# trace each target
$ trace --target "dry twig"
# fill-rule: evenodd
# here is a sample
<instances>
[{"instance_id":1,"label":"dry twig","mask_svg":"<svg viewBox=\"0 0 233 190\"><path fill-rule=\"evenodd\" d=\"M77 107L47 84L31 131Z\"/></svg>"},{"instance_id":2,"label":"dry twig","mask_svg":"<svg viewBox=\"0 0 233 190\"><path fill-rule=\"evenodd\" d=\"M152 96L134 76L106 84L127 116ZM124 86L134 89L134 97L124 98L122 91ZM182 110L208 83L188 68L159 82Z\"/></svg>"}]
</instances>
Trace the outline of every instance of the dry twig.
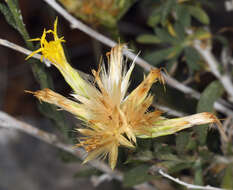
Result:
<instances>
[{"instance_id":1,"label":"dry twig","mask_svg":"<svg viewBox=\"0 0 233 190\"><path fill-rule=\"evenodd\" d=\"M230 97L230 100L233 101L233 86L230 75L227 74L229 73L224 73L222 76L219 70L220 62L219 64L217 60L211 52L211 46L210 46L203 48L201 46L201 41L197 40L196 40L194 44L195 49L200 53L208 65L211 71L215 76L222 84L224 88Z\"/></svg>"},{"instance_id":2,"label":"dry twig","mask_svg":"<svg viewBox=\"0 0 233 190\"><path fill-rule=\"evenodd\" d=\"M219 188L214 187L207 185L208 186L203 186L195 185L184 182L177 178L175 178L166 173L161 169L159 169L158 173L164 177L171 180L172 181L186 187L188 189L192 189L207 190L223 190L225 189Z\"/></svg>"},{"instance_id":3,"label":"dry twig","mask_svg":"<svg viewBox=\"0 0 233 190\"><path fill-rule=\"evenodd\" d=\"M151 173L149 174L155 175L155 173L157 173L170 180L176 183L186 187L187 189L191 189L208 190L225 190L225 189L209 186L210 185L205 186L195 185L184 182L177 178L175 178L168 174L164 172L161 168L157 168L156 166L152 166L149 172Z\"/></svg>"}]
</instances>

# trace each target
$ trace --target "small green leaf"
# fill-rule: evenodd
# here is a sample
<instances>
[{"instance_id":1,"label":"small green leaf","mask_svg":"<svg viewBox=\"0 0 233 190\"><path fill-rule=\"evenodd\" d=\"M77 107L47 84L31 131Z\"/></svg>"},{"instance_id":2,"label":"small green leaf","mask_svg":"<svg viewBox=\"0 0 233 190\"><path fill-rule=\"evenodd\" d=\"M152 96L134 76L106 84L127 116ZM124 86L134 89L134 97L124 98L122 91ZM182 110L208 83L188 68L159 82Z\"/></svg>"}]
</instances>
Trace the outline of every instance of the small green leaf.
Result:
<instances>
[{"instance_id":1,"label":"small green leaf","mask_svg":"<svg viewBox=\"0 0 233 190\"><path fill-rule=\"evenodd\" d=\"M161 154L156 156L156 158L160 159L158 160L174 161L181 162L182 160L175 155L176 154L168 153L163 154L165 153L163 153Z\"/></svg>"},{"instance_id":2,"label":"small green leaf","mask_svg":"<svg viewBox=\"0 0 233 190\"><path fill-rule=\"evenodd\" d=\"M188 10L185 6L179 4L179 5L176 6L176 8L177 20L182 24L184 28L186 28L190 27L191 23L191 16Z\"/></svg>"},{"instance_id":3,"label":"small green leaf","mask_svg":"<svg viewBox=\"0 0 233 190\"><path fill-rule=\"evenodd\" d=\"M222 182L221 187L225 189L233 189L233 179L232 181L233 177L233 164L228 164L230 165L226 168L224 176Z\"/></svg>"},{"instance_id":4,"label":"small green leaf","mask_svg":"<svg viewBox=\"0 0 233 190\"><path fill-rule=\"evenodd\" d=\"M204 24L207 24L208 26L209 22L209 17L203 9L195 6L187 6L187 8L190 14L199 21Z\"/></svg>"},{"instance_id":5,"label":"small green leaf","mask_svg":"<svg viewBox=\"0 0 233 190\"><path fill-rule=\"evenodd\" d=\"M201 67L200 66L198 63L201 59L201 58L198 52L192 47L188 47L184 48L184 53L186 61L191 72L195 71L200 70Z\"/></svg>"},{"instance_id":6,"label":"small green leaf","mask_svg":"<svg viewBox=\"0 0 233 190\"><path fill-rule=\"evenodd\" d=\"M214 81L208 85L201 95L200 99L198 103L197 110L197 112L212 112L214 111L214 107L213 106L215 101L220 98L224 91L224 89L222 85L218 80Z\"/></svg>"},{"instance_id":7,"label":"small green leaf","mask_svg":"<svg viewBox=\"0 0 233 190\"><path fill-rule=\"evenodd\" d=\"M155 28L155 32L158 37L161 41L173 44L177 44L179 42L176 38L169 34L169 32L167 30L159 28Z\"/></svg>"},{"instance_id":8,"label":"small green leaf","mask_svg":"<svg viewBox=\"0 0 233 190\"><path fill-rule=\"evenodd\" d=\"M184 40L186 36L185 28L184 27L180 22L176 22L174 25L175 33L176 31L176 36L181 42L184 41Z\"/></svg>"},{"instance_id":9,"label":"small green leaf","mask_svg":"<svg viewBox=\"0 0 233 190\"><path fill-rule=\"evenodd\" d=\"M187 150L195 150L197 147L197 143L194 139L190 139L186 147Z\"/></svg>"},{"instance_id":10,"label":"small green leaf","mask_svg":"<svg viewBox=\"0 0 233 190\"><path fill-rule=\"evenodd\" d=\"M163 3L162 7L161 20L162 24L164 25L166 22L166 20L172 10L176 4L176 1L174 0L168 0L164 3Z\"/></svg>"},{"instance_id":11,"label":"small green leaf","mask_svg":"<svg viewBox=\"0 0 233 190\"><path fill-rule=\"evenodd\" d=\"M164 161L161 163L164 167L168 168L168 173L172 173L170 174L181 171L182 170L192 168L193 164L192 162L185 162L169 161Z\"/></svg>"},{"instance_id":12,"label":"small green leaf","mask_svg":"<svg viewBox=\"0 0 233 190\"><path fill-rule=\"evenodd\" d=\"M160 23L161 17L161 13L160 8L155 10L154 10L148 19L147 23L150 27L154 27L158 24Z\"/></svg>"},{"instance_id":13,"label":"small green leaf","mask_svg":"<svg viewBox=\"0 0 233 190\"><path fill-rule=\"evenodd\" d=\"M222 85L218 80L214 81L210 84L209 84L201 95L200 99L197 106L197 111L198 113L203 112L214 112L214 108L213 106L215 101L220 98L224 91L224 89ZM207 125L203 125L205 126L200 126L193 129L197 132L198 138L198 142L199 140L200 145L205 145L207 134Z\"/></svg>"},{"instance_id":14,"label":"small green leaf","mask_svg":"<svg viewBox=\"0 0 233 190\"><path fill-rule=\"evenodd\" d=\"M144 163L153 159L154 157L153 153L149 150L144 149L146 150L142 151L140 151L135 154L131 155L128 156L126 161L124 162L125 164L130 163Z\"/></svg>"},{"instance_id":15,"label":"small green leaf","mask_svg":"<svg viewBox=\"0 0 233 190\"><path fill-rule=\"evenodd\" d=\"M164 154L168 154L172 152L173 151L172 147L171 147L168 145L162 144L161 142L157 141L156 140L153 144L154 150L154 156L157 158L159 155Z\"/></svg>"},{"instance_id":16,"label":"small green leaf","mask_svg":"<svg viewBox=\"0 0 233 190\"><path fill-rule=\"evenodd\" d=\"M135 185L140 184L147 181L151 180L155 178L156 177L148 174L148 170L150 167L149 165L145 165L145 164L136 167L128 171L124 174L123 185L127 187L131 187Z\"/></svg>"},{"instance_id":17,"label":"small green leaf","mask_svg":"<svg viewBox=\"0 0 233 190\"><path fill-rule=\"evenodd\" d=\"M176 149L180 154L184 153L187 149L187 144L188 146L191 137L191 133L189 132L180 132L176 137Z\"/></svg>"},{"instance_id":18,"label":"small green leaf","mask_svg":"<svg viewBox=\"0 0 233 190\"><path fill-rule=\"evenodd\" d=\"M152 44L161 43L161 41L157 36L149 34L144 34L139 36L138 36L136 40L137 40L137 42L145 44Z\"/></svg>"},{"instance_id":19,"label":"small green leaf","mask_svg":"<svg viewBox=\"0 0 233 190\"><path fill-rule=\"evenodd\" d=\"M168 60L173 58L179 54L181 53L182 49L183 48L177 47L170 47L172 48L162 49L164 50L159 50L155 52L147 54L145 57L146 60L152 64L155 65L163 61Z\"/></svg>"},{"instance_id":20,"label":"small green leaf","mask_svg":"<svg viewBox=\"0 0 233 190\"><path fill-rule=\"evenodd\" d=\"M68 125L67 120L64 115L60 112L57 111L57 107L53 105L46 103L43 102L42 104L38 104L38 107L39 111L47 117L55 121L56 121L57 126L56 124L55 126L56 126L61 130L66 137L68 137L69 131L72 129L67 127Z\"/></svg>"},{"instance_id":21,"label":"small green leaf","mask_svg":"<svg viewBox=\"0 0 233 190\"><path fill-rule=\"evenodd\" d=\"M2 3L0 3L0 11L4 16L8 24L10 24L14 29L18 30L17 25L16 27L16 23L12 14L8 7Z\"/></svg>"},{"instance_id":22,"label":"small green leaf","mask_svg":"<svg viewBox=\"0 0 233 190\"><path fill-rule=\"evenodd\" d=\"M203 185L203 173L202 164L200 160L197 160L194 165L195 174L194 177L194 184L199 185Z\"/></svg>"}]
</instances>

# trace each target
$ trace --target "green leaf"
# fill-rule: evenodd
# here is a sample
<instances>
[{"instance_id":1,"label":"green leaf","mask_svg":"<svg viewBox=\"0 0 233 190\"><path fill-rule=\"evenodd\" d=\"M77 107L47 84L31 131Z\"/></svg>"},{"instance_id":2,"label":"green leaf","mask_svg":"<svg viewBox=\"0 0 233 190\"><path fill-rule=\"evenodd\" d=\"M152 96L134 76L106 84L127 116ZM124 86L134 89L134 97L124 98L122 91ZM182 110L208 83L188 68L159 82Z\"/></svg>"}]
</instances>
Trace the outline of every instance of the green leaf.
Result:
<instances>
[{"instance_id":1,"label":"green leaf","mask_svg":"<svg viewBox=\"0 0 233 190\"><path fill-rule=\"evenodd\" d=\"M195 174L194 175L194 184L199 185L203 185L203 173L202 164L200 160L197 160L194 165Z\"/></svg>"},{"instance_id":2,"label":"green leaf","mask_svg":"<svg viewBox=\"0 0 233 190\"><path fill-rule=\"evenodd\" d=\"M182 160L175 155L176 154L168 153L163 154L165 153L163 153L161 154L156 156L156 158L160 159L158 160L174 161L181 162Z\"/></svg>"},{"instance_id":3,"label":"green leaf","mask_svg":"<svg viewBox=\"0 0 233 190\"><path fill-rule=\"evenodd\" d=\"M200 70L201 67L200 66L198 63L201 59L201 58L198 52L192 47L188 47L184 48L184 53L186 61L191 72L195 71Z\"/></svg>"},{"instance_id":4,"label":"green leaf","mask_svg":"<svg viewBox=\"0 0 233 190\"><path fill-rule=\"evenodd\" d=\"M178 172L182 170L192 168L193 164L192 162L182 162L178 161L180 162L174 161L164 161L161 163L164 167L168 168L168 173L172 173L170 174Z\"/></svg>"},{"instance_id":5,"label":"green leaf","mask_svg":"<svg viewBox=\"0 0 233 190\"><path fill-rule=\"evenodd\" d=\"M203 9L195 6L187 6L187 8L190 14L199 21L204 24L207 24L208 26L209 22L209 17Z\"/></svg>"},{"instance_id":6,"label":"green leaf","mask_svg":"<svg viewBox=\"0 0 233 190\"><path fill-rule=\"evenodd\" d=\"M18 0L7 0L6 2L9 9L14 19L15 23L17 27L17 29L23 38L27 46L30 50L33 50L33 46L32 42L28 41L30 38L30 37L25 27L25 24L23 23L23 19L20 8L19 8L18 4Z\"/></svg>"},{"instance_id":7,"label":"green leaf","mask_svg":"<svg viewBox=\"0 0 233 190\"><path fill-rule=\"evenodd\" d=\"M160 50L157 51L146 55L145 58L147 61L154 65L155 65L165 60L168 60L173 58L181 53L182 49L181 47L173 47L169 48Z\"/></svg>"},{"instance_id":8,"label":"green leaf","mask_svg":"<svg viewBox=\"0 0 233 190\"><path fill-rule=\"evenodd\" d=\"M142 151L140 151L135 154L131 155L128 156L126 161L124 162L125 164L130 163L144 163L153 159L154 157L153 153L149 150L144 149L146 150Z\"/></svg>"},{"instance_id":9,"label":"green leaf","mask_svg":"<svg viewBox=\"0 0 233 190\"><path fill-rule=\"evenodd\" d=\"M220 98L224 91L224 89L221 83L220 82L216 80L217 81L214 81L206 87L206 88L201 95L200 99L197 106L197 111L198 113L203 112L214 112L214 102ZM205 145L207 134L207 125L203 125L193 129L196 131L200 145Z\"/></svg>"},{"instance_id":10,"label":"green leaf","mask_svg":"<svg viewBox=\"0 0 233 190\"><path fill-rule=\"evenodd\" d=\"M159 155L164 154L168 154L172 152L173 151L172 147L171 147L168 145L163 144L160 142L159 141L155 141L153 144L154 152L154 156L157 158Z\"/></svg>"},{"instance_id":11,"label":"green leaf","mask_svg":"<svg viewBox=\"0 0 233 190\"><path fill-rule=\"evenodd\" d=\"M186 36L185 28L184 27L180 22L176 22L174 25L175 33L176 31L176 36L179 40L180 41L182 42L182 40L183 42Z\"/></svg>"},{"instance_id":12,"label":"green leaf","mask_svg":"<svg viewBox=\"0 0 233 190\"><path fill-rule=\"evenodd\" d=\"M56 126L57 126L59 130L63 133L65 137L68 137L70 129L71 130L68 126L67 120L62 112L58 112L57 109L57 107L51 104L45 103L43 102L42 104L38 104L38 108L41 113L47 117L55 121L56 123L55 127ZM70 140L72 140L71 138Z\"/></svg>"},{"instance_id":13,"label":"green leaf","mask_svg":"<svg viewBox=\"0 0 233 190\"><path fill-rule=\"evenodd\" d=\"M197 143L194 139L190 139L186 147L187 150L195 150L197 147Z\"/></svg>"},{"instance_id":14,"label":"green leaf","mask_svg":"<svg viewBox=\"0 0 233 190\"><path fill-rule=\"evenodd\" d=\"M198 103L197 110L197 112L203 112L207 111L208 112L212 112L214 111L214 107L213 106L215 101L220 98L224 91L224 89L222 85L218 80L214 81L208 85L201 95L200 99Z\"/></svg>"},{"instance_id":15,"label":"green leaf","mask_svg":"<svg viewBox=\"0 0 233 190\"><path fill-rule=\"evenodd\" d=\"M166 22L166 20L172 10L176 4L176 1L174 0L167 0L164 4L163 2L161 16L161 21L164 26Z\"/></svg>"},{"instance_id":16,"label":"green leaf","mask_svg":"<svg viewBox=\"0 0 233 190\"><path fill-rule=\"evenodd\" d=\"M145 44L152 44L161 43L161 41L157 36L150 34L144 34L139 36L138 36L136 40L137 40L137 42Z\"/></svg>"},{"instance_id":17,"label":"green leaf","mask_svg":"<svg viewBox=\"0 0 233 190\"><path fill-rule=\"evenodd\" d=\"M191 137L191 133L189 132L180 132L176 137L176 149L180 154L184 153L187 149L187 144L188 146Z\"/></svg>"},{"instance_id":18,"label":"green leaf","mask_svg":"<svg viewBox=\"0 0 233 190\"><path fill-rule=\"evenodd\" d=\"M158 9L154 10L148 19L147 23L150 27L154 27L158 24L160 23L161 19L161 11L159 7Z\"/></svg>"},{"instance_id":19,"label":"green leaf","mask_svg":"<svg viewBox=\"0 0 233 190\"><path fill-rule=\"evenodd\" d=\"M186 28L190 27L191 23L191 16L188 10L185 6L181 5L177 5L176 8L177 20L182 24L184 28Z\"/></svg>"},{"instance_id":20,"label":"green leaf","mask_svg":"<svg viewBox=\"0 0 233 190\"><path fill-rule=\"evenodd\" d=\"M232 181L233 177L233 164L228 164L230 165L226 168L224 176L222 182L221 187L225 189L233 189L233 179Z\"/></svg>"},{"instance_id":21,"label":"green leaf","mask_svg":"<svg viewBox=\"0 0 233 190\"><path fill-rule=\"evenodd\" d=\"M14 29L18 30L16 23L12 14L8 7L2 3L0 3L0 11L4 16L8 24L12 26Z\"/></svg>"},{"instance_id":22,"label":"green leaf","mask_svg":"<svg viewBox=\"0 0 233 190\"><path fill-rule=\"evenodd\" d=\"M156 177L148 174L148 170L150 167L149 165L145 165L145 164L136 167L128 171L124 174L123 185L127 187L131 187L135 185L140 184L147 181L151 180L155 178Z\"/></svg>"},{"instance_id":23,"label":"green leaf","mask_svg":"<svg viewBox=\"0 0 233 190\"><path fill-rule=\"evenodd\" d=\"M158 37L161 41L173 44L177 44L179 42L175 37L171 36L167 30L159 28L155 28L155 32Z\"/></svg>"}]
</instances>

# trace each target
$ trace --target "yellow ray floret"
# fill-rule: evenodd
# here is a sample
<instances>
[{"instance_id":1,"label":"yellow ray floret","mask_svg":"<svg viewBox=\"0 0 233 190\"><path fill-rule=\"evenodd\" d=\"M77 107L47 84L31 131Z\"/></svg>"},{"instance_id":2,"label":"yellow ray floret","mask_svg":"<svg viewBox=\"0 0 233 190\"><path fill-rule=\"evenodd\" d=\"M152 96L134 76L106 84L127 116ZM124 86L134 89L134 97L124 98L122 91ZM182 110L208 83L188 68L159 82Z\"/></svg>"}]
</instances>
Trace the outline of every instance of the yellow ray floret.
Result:
<instances>
[{"instance_id":1,"label":"yellow ray floret","mask_svg":"<svg viewBox=\"0 0 233 190\"><path fill-rule=\"evenodd\" d=\"M61 43L64 42L65 42L64 37L59 38L57 32L57 25L58 19L56 19L54 23L54 30L50 30L46 31L45 28L41 38L36 38L29 41L40 41L40 45L41 45L40 49L37 50L28 56L26 59L28 59L34 55L35 54L40 52L42 53L41 60L42 62L43 58L47 59L52 62L55 66L65 66L66 62L67 62L66 59ZM46 39L47 34L50 34L50 32L53 36L54 40L49 42Z\"/></svg>"},{"instance_id":2,"label":"yellow ray floret","mask_svg":"<svg viewBox=\"0 0 233 190\"><path fill-rule=\"evenodd\" d=\"M63 42L65 42L64 37L58 37L57 31L57 27L58 19L56 19L54 23L54 29L52 30L44 30L42 35L41 38L36 38L29 41L40 41L40 45L41 47L37 50L31 53L26 59L28 59L34 55L34 54L41 53L41 61L43 61L43 59L49 60L62 74L66 81L72 88L75 92L87 97L88 95L86 91L87 88L91 88L91 87L86 81L82 79L77 71L70 66L66 59L62 45ZM48 42L46 38L48 34L52 34L53 38L53 40Z\"/></svg>"},{"instance_id":3,"label":"yellow ray floret","mask_svg":"<svg viewBox=\"0 0 233 190\"><path fill-rule=\"evenodd\" d=\"M109 64L106 68L102 63L97 71L92 71L96 84L91 84L80 76L76 70L72 68L66 60L61 43L64 42L63 37L59 38L57 34L57 18L54 24L54 30L44 30L42 37L34 39L34 41L40 41L41 48L32 53L28 58L33 56L36 53L42 52L42 57L48 59L57 68L74 91L72 95L74 100L68 99L48 89L41 90L36 92L32 92L39 100L53 104L73 114L78 118L85 122L86 128L76 129L84 136L79 139L80 143L76 145L82 147L89 153L84 162L100 157L104 158L108 156L109 164L113 170L116 166L118 154L118 146L124 146L130 148L134 148L136 144L136 137L145 138L151 138L160 136L173 134L179 131L197 124L212 123L214 122L220 124L216 117L209 113L202 113L181 118L167 119L161 116L162 112L158 110L148 111L153 101L153 96L148 93L153 83L159 81L164 84L164 80L161 73L161 69L153 69L144 79L139 86L126 96L129 85L131 76L134 66L134 61L128 69L122 53L123 49L127 47L123 44L113 47L107 55ZM47 42L46 35L50 33L53 34L54 40Z\"/></svg>"}]
</instances>

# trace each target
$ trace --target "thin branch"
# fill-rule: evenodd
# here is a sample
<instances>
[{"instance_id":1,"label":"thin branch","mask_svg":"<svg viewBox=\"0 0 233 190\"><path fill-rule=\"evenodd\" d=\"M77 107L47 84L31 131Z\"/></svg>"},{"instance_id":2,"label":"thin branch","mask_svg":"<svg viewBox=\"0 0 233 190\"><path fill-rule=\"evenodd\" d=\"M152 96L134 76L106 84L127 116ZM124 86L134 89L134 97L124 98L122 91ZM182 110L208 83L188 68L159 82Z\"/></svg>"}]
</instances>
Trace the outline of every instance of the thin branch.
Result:
<instances>
[{"instance_id":1,"label":"thin branch","mask_svg":"<svg viewBox=\"0 0 233 190\"><path fill-rule=\"evenodd\" d=\"M224 88L230 97L230 100L233 101L233 85L230 76L226 73L225 72L222 76L220 72L219 73L219 68L220 64L211 52L211 46L210 46L203 48L201 46L201 41L197 40L194 42L194 46L196 50L200 53L208 65L211 71L215 76L222 84Z\"/></svg>"},{"instance_id":2,"label":"thin branch","mask_svg":"<svg viewBox=\"0 0 233 190\"><path fill-rule=\"evenodd\" d=\"M103 174L99 176L92 175L94 176L91 176L90 180L92 183L94 187L95 187L99 186L102 182L107 181L111 181L112 179L112 177L106 174Z\"/></svg>"},{"instance_id":3,"label":"thin branch","mask_svg":"<svg viewBox=\"0 0 233 190\"><path fill-rule=\"evenodd\" d=\"M15 44L3 39L0 39L0 44L11 49L15 50L24 54L28 55L32 53L33 52L20 46ZM36 54L31 57L33 57L37 59L41 59L41 55L40 54Z\"/></svg>"},{"instance_id":4,"label":"thin branch","mask_svg":"<svg viewBox=\"0 0 233 190\"><path fill-rule=\"evenodd\" d=\"M223 123L223 128L228 137L228 139L229 139L233 140L233 117L228 117L228 119L227 117Z\"/></svg>"},{"instance_id":5,"label":"thin branch","mask_svg":"<svg viewBox=\"0 0 233 190\"><path fill-rule=\"evenodd\" d=\"M159 174L168 179L169 179L174 182L181 185L186 187L188 189L192 189L207 190L225 190L225 189L213 187L208 185L207 186L203 186L195 185L184 182L177 178L175 178L166 173L161 169L159 169L158 172Z\"/></svg>"},{"instance_id":6,"label":"thin branch","mask_svg":"<svg viewBox=\"0 0 233 190\"><path fill-rule=\"evenodd\" d=\"M160 110L165 111L166 114L173 116L182 117L186 115L188 115L184 113L170 108L162 105L156 104L154 104L152 105Z\"/></svg>"},{"instance_id":7,"label":"thin branch","mask_svg":"<svg viewBox=\"0 0 233 190\"><path fill-rule=\"evenodd\" d=\"M101 34L84 24L76 18L74 17L70 14L61 6L54 0L42 0L44 1L60 14L69 22L72 28L74 28L78 29L87 34L93 38L110 47L114 47L117 43L109 38ZM169 76L165 75L164 76L164 77L168 85L186 94L188 94L192 97L198 99L200 98L200 93L187 86L186 86L174 79ZM135 60L136 63L147 71L151 71L150 70L155 67L151 65L140 57L129 51L124 51L125 55L132 60ZM233 111L229 109L225 106L221 104L224 103L225 105L229 105L228 103L222 100L220 101L222 102L216 101L214 104L215 109L228 115L233 115Z\"/></svg>"}]
</instances>

